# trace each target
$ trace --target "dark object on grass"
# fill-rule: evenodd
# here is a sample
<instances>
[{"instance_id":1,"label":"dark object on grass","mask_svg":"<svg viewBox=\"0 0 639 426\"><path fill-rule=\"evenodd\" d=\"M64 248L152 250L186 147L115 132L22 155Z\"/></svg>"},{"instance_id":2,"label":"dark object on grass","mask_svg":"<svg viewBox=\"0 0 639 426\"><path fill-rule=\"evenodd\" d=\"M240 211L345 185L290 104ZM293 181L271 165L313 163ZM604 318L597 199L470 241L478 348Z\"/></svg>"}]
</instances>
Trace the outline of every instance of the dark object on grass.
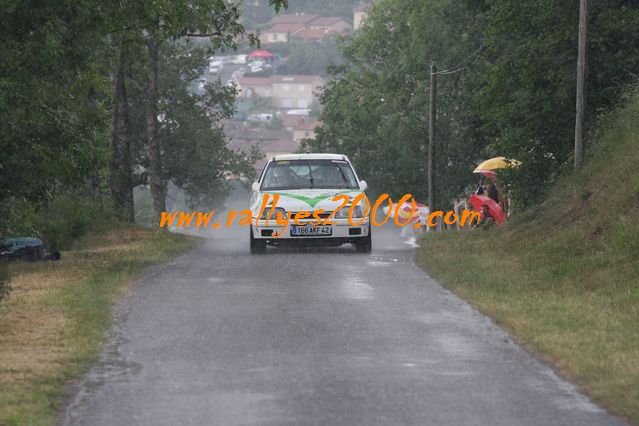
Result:
<instances>
[{"instance_id":1,"label":"dark object on grass","mask_svg":"<svg viewBox=\"0 0 639 426\"><path fill-rule=\"evenodd\" d=\"M27 237L21 237L19 238L8 238L0 241L0 259L15 260L37 261L48 260L60 260L60 253L56 251L47 255L43 244L41 240L37 238Z\"/></svg>"},{"instance_id":2,"label":"dark object on grass","mask_svg":"<svg viewBox=\"0 0 639 426\"><path fill-rule=\"evenodd\" d=\"M46 255L45 256L44 260L49 260L56 261L61 259L61 255L59 251L53 251L53 252Z\"/></svg>"}]
</instances>

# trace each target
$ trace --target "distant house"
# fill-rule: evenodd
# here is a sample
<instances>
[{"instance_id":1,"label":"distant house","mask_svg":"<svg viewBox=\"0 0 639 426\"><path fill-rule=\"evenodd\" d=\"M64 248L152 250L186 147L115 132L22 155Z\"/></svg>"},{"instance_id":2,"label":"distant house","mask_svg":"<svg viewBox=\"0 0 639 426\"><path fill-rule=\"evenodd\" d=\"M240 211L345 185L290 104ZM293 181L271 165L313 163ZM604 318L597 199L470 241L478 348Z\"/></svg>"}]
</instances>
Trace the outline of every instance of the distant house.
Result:
<instances>
[{"instance_id":1,"label":"distant house","mask_svg":"<svg viewBox=\"0 0 639 426\"><path fill-rule=\"evenodd\" d=\"M318 42L327 36L328 32L322 29L316 30L308 29L301 31L294 36L306 41Z\"/></svg>"},{"instance_id":2,"label":"distant house","mask_svg":"<svg viewBox=\"0 0 639 426\"><path fill-rule=\"evenodd\" d=\"M246 154L250 154L253 147L256 146L265 157L256 161L255 168L258 174L262 171L268 160L277 155L294 153L299 147L299 142L294 140L284 132L275 132L262 129L251 135L247 134L241 134L231 138L229 142L228 147L233 150L242 152Z\"/></svg>"},{"instance_id":3,"label":"distant house","mask_svg":"<svg viewBox=\"0 0 639 426\"><path fill-rule=\"evenodd\" d=\"M278 140L260 140L256 144L260 152L264 154L264 158L256 161L255 166L256 171L260 173L270 159L277 155L290 154L296 152L300 145L299 142L289 139L280 139Z\"/></svg>"},{"instance_id":4,"label":"distant house","mask_svg":"<svg viewBox=\"0 0 639 426\"><path fill-rule=\"evenodd\" d=\"M271 81L269 77L239 77L236 81L240 96L247 98L271 97Z\"/></svg>"},{"instance_id":5,"label":"distant house","mask_svg":"<svg viewBox=\"0 0 639 426\"><path fill-rule=\"evenodd\" d=\"M305 138L315 138L315 128L321 126L321 122L316 120L306 121L308 120L301 120L298 124L294 126L292 130L293 134L293 140L299 141Z\"/></svg>"},{"instance_id":6,"label":"distant house","mask_svg":"<svg viewBox=\"0 0 639 426\"><path fill-rule=\"evenodd\" d=\"M292 132L294 127L298 125L301 122L309 118L306 116L294 115L288 114L284 114L282 115L283 127L288 131Z\"/></svg>"},{"instance_id":7,"label":"distant house","mask_svg":"<svg viewBox=\"0 0 639 426\"><path fill-rule=\"evenodd\" d=\"M290 41L291 36L295 35L302 31L307 30L306 26L302 24L289 24L279 23L268 29L263 32L261 38L261 42L265 44L279 43L286 42Z\"/></svg>"},{"instance_id":8,"label":"distant house","mask_svg":"<svg viewBox=\"0 0 639 426\"><path fill-rule=\"evenodd\" d=\"M287 154L293 153L299 148L299 144L297 141L285 139L274 141L266 141L257 144L261 152L265 154L267 160L271 158L276 155Z\"/></svg>"},{"instance_id":9,"label":"distant house","mask_svg":"<svg viewBox=\"0 0 639 426\"><path fill-rule=\"evenodd\" d=\"M319 17L319 15L311 14L303 14L298 14L280 15L275 17L270 23L274 25L281 24L303 24L303 25L307 24L311 21Z\"/></svg>"},{"instance_id":10,"label":"distant house","mask_svg":"<svg viewBox=\"0 0 639 426\"><path fill-rule=\"evenodd\" d=\"M262 32L261 37L261 42L265 44L288 42L292 36L300 37L301 39L311 41L318 41L330 33L348 34L353 31L353 26L343 18L339 17L323 17L316 15L310 15L301 14L297 15L284 15L276 17L271 21L272 27Z\"/></svg>"},{"instance_id":11,"label":"distant house","mask_svg":"<svg viewBox=\"0 0 639 426\"><path fill-rule=\"evenodd\" d=\"M315 137L315 127L321 127L322 123L314 118L307 116L283 114L282 119L284 128L293 133L293 140L298 141L305 138L311 138Z\"/></svg>"},{"instance_id":12,"label":"distant house","mask_svg":"<svg viewBox=\"0 0 639 426\"><path fill-rule=\"evenodd\" d=\"M271 77L271 105L276 108L285 109L309 108L314 99L314 91L323 84L323 80L320 76L314 75L275 75Z\"/></svg>"},{"instance_id":13,"label":"distant house","mask_svg":"<svg viewBox=\"0 0 639 426\"><path fill-rule=\"evenodd\" d=\"M327 32L334 32L342 34L347 34L353 31L353 25L352 25L344 19L340 17L319 17L309 22L305 25L311 30L323 30Z\"/></svg>"},{"instance_id":14,"label":"distant house","mask_svg":"<svg viewBox=\"0 0 639 426\"><path fill-rule=\"evenodd\" d=\"M353 9L353 29L355 30L360 29L365 19L367 18L368 12L371 6L370 4L360 4Z\"/></svg>"},{"instance_id":15,"label":"distant house","mask_svg":"<svg viewBox=\"0 0 639 426\"><path fill-rule=\"evenodd\" d=\"M237 79L237 84L240 96L246 98L267 97L271 98L271 107L281 109L302 109L309 108L314 99L314 91L323 84L324 80L320 76L314 75L274 75L270 77L241 77Z\"/></svg>"}]
</instances>

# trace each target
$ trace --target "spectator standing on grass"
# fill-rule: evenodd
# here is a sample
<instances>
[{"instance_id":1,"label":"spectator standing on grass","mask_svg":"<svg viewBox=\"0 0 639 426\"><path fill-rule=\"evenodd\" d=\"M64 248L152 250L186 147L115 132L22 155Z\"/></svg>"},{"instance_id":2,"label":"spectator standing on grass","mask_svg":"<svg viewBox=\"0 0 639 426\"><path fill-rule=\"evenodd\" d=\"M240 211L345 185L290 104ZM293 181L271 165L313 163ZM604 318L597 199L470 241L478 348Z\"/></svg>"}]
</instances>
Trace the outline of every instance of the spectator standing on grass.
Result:
<instances>
[{"instance_id":1,"label":"spectator standing on grass","mask_svg":"<svg viewBox=\"0 0 639 426\"><path fill-rule=\"evenodd\" d=\"M480 178L479 184L477 189L475 193L477 195L484 195L485 191L484 180L485 182L485 176L482 175Z\"/></svg>"},{"instance_id":2,"label":"spectator standing on grass","mask_svg":"<svg viewBox=\"0 0 639 426\"><path fill-rule=\"evenodd\" d=\"M487 192L487 196L492 199L497 203L499 204L499 193L496 186L494 182L491 182L488 186Z\"/></svg>"}]
</instances>

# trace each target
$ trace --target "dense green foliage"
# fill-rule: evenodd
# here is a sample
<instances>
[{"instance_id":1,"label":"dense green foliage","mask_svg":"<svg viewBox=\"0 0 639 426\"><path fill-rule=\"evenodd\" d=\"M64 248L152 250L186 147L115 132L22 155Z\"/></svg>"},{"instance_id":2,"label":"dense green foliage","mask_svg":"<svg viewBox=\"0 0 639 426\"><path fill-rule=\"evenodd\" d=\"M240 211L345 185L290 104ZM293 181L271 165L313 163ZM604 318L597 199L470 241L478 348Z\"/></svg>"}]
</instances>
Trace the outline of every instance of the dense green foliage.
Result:
<instances>
[{"instance_id":1,"label":"dense green foliage","mask_svg":"<svg viewBox=\"0 0 639 426\"><path fill-rule=\"evenodd\" d=\"M231 117L234 111L235 89L224 85L218 81L206 84L203 94L192 93L193 82L199 75L202 65L206 63L208 54L206 49L196 47L190 42L176 44L168 43L161 45L160 54L158 94L159 99L158 112L160 119L159 133L163 155L168 160L163 163L163 180L184 191L188 203L193 207L210 208L220 203L228 190L228 184L224 177L225 171L244 175L250 180L255 172L247 157L226 148L227 140L219 121ZM146 127L143 102L144 70L139 70L132 77L130 88L135 106L130 113L132 149L137 168L134 179L137 184L146 185L148 181L149 160L146 145Z\"/></svg>"},{"instance_id":2,"label":"dense green foliage","mask_svg":"<svg viewBox=\"0 0 639 426\"><path fill-rule=\"evenodd\" d=\"M294 39L287 46L288 54L285 62L278 67L278 74L309 75L320 75L324 77L327 76L328 66L342 64L341 55L339 51L336 38L332 37L326 37L316 44Z\"/></svg>"},{"instance_id":3,"label":"dense green foliage","mask_svg":"<svg viewBox=\"0 0 639 426\"><path fill-rule=\"evenodd\" d=\"M480 45L480 39L458 28L469 28L473 17L459 2L444 0L432 0L421 2L409 0L389 0L376 3L368 18L368 24L342 46L346 65L332 68L332 77L319 98L324 107L321 117L325 123L314 141L307 141L306 148L311 150L344 152L354 160L359 171L376 193L390 193L394 198L409 192L422 201L426 198L426 171L427 157L425 151L428 134L428 86L431 60L452 66L473 55ZM467 166L479 152L474 123L476 116L466 108L467 94L475 88L476 75L467 72L440 77L439 119L439 152L438 159L440 199L450 200L471 176Z\"/></svg>"},{"instance_id":4,"label":"dense green foliage","mask_svg":"<svg viewBox=\"0 0 639 426\"><path fill-rule=\"evenodd\" d=\"M32 203L45 203L57 190L73 188L77 194L91 189L91 181L98 182L107 154L107 146L104 142L109 130L108 95L110 89L108 71L102 59L106 54L106 44L99 34L105 29L104 17L95 14L86 2L44 3L13 2L4 5L0 11L1 30L0 35L0 121L2 128L0 135L0 209L3 213L0 218L0 234L12 228Z\"/></svg>"},{"instance_id":5,"label":"dense green foliage","mask_svg":"<svg viewBox=\"0 0 639 426\"><path fill-rule=\"evenodd\" d=\"M431 62L438 64L438 135L437 166L439 207L477 181L470 173L479 160L501 154L524 161L522 167L504 174L501 179L512 187L516 200L522 205L528 205L540 199L548 185L572 163L577 45L578 2L539 0L520 1L380 0L374 4L365 27L344 43L342 48L346 65L332 69L332 77L322 94L324 128L319 131L315 140L306 141L305 150L335 150L352 156L361 172L377 192L396 194L409 192L425 200L428 127L429 68ZM613 107L623 86L632 81L639 66L639 4L636 0L594 2L591 8L587 97L589 130L599 111Z\"/></svg>"},{"instance_id":6,"label":"dense green foliage","mask_svg":"<svg viewBox=\"0 0 639 426\"><path fill-rule=\"evenodd\" d=\"M353 17L353 8L361 2L360 0L297 0L289 2L287 10L281 11L281 14L293 14L297 13L316 14L323 16L335 16L342 17L348 21L352 21ZM243 0L242 13L243 24L249 29L257 28L264 24L268 23L277 14L271 6L272 2L267 0Z\"/></svg>"},{"instance_id":7,"label":"dense green foliage","mask_svg":"<svg viewBox=\"0 0 639 426\"><path fill-rule=\"evenodd\" d=\"M537 201L549 184L555 181L561 172L572 166L574 142L575 96L577 51L578 1L527 1L501 0L480 8L479 16L484 24L481 29L485 49L476 71L483 75L480 90L470 94L474 110L481 114L483 130L488 140L487 152L516 158L523 161L523 165L518 171L507 176L518 190L515 194L522 204L527 205ZM635 80L639 66L639 4L636 0L590 1L587 83L587 128L592 131L596 122L596 115L603 110L613 108L626 84Z\"/></svg>"},{"instance_id":8,"label":"dense green foliage","mask_svg":"<svg viewBox=\"0 0 639 426\"><path fill-rule=\"evenodd\" d=\"M54 234L74 234L62 231L52 231L49 238L43 228L66 229L65 222L44 224L58 216L55 198L60 198L80 206L87 203L109 210L108 167L114 98L112 83L113 59L118 56L110 39L116 39L122 47L124 62L118 65L124 70L129 116L128 136L133 150L132 169L139 173L137 185L147 184L148 159L144 118L146 89L149 75L148 42L151 35L160 47L157 112L164 120L158 131L163 151L163 177L182 189L193 204L218 202L224 193L225 173L251 174L250 159L228 150L219 120L231 114L234 91L219 84L209 85L204 96L193 96L188 88L213 51L231 47L243 36L255 42L239 22L239 10L236 3L218 0L140 2L136 1L106 2L99 0L57 0L49 2L4 2L0 9L0 124L0 212L0 235L36 234L54 240ZM187 40L193 36L209 38L208 51L194 48ZM267 5L276 9L286 5L286 0L268 0Z\"/></svg>"}]
</instances>

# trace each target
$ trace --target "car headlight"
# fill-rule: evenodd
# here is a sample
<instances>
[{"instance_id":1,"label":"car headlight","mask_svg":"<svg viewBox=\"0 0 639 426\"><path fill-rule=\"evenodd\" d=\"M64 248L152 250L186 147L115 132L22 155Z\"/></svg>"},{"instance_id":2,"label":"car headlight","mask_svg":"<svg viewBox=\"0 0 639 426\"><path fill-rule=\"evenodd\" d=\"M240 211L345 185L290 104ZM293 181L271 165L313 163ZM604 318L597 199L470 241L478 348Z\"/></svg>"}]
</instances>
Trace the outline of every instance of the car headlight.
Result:
<instances>
[{"instance_id":1,"label":"car headlight","mask_svg":"<svg viewBox=\"0 0 639 426\"><path fill-rule=\"evenodd\" d=\"M282 217L286 217L286 212L284 208L278 207L274 208L272 213L270 213L271 209L271 206L267 206L264 210L260 218L260 220L266 220L269 216L269 212L271 220L276 220L278 216L277 217L278 212L280 212Z\"/></svg>"},{"instance_id":2,"label":"car headlight","mask_svg":"<svg viewBox=\"0 0 639 426\"><path fill-rule=\"evenodd\" d=\"M359 205L358 205L353 209L352 216L354 218L362 218L363 216L363 210L361 206Z\"/></svg>"},{"instance_id":3,"label":"car headlight","mask_svg":"<svg viewBox=\"0 0 639 426\"><path fill-rule=\"evenodd\" d=\"M351 208L351 206L345 206L345 207L341 209L336 213L335 217L338 219L348 219L349 215L349 211ZM363 216L363 210L361 206L357 205L352 209L351 218L362 218Z\"/></svg>"}]
</instances>

